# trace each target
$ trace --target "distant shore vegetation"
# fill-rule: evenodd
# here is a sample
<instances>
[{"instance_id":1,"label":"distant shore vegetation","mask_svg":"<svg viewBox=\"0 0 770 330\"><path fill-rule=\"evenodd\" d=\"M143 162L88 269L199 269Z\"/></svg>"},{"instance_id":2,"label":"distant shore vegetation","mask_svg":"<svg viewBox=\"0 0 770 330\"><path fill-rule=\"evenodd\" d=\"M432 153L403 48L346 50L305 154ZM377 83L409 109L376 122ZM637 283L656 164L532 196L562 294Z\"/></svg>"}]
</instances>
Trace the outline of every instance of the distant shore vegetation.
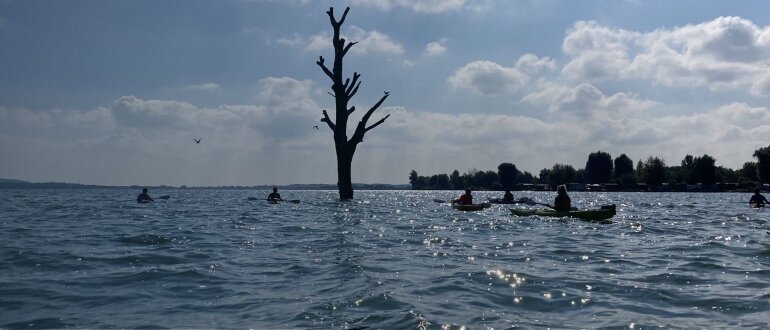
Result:
<instances>
[{"instance_id":1,"label":"distant shore vegetation","mask_svg":"<svg viewBox=\"0 0 770 330\"><path fill-rule=\"evenodd\" d=\"M767 188L770 181L770 146L755 150L753 156L757 161L748 161L738 170L715 165L717 159L707 154L700 156L686 155L678 165L669 166L660 158L651 156L643 160L638 160L635 167L633 160L624 153L613 159L608 152L598 151L590 154L584 168L575 169L572 165L559 163L555 164L550 168L544 168L536 175L526 171L521 171L512 163L501 163L495 171L471 170L462 174L455 170L449 174L436 174L428 176L421 176L413 169L409 175L409 182L413 190L461 190L467 188L478 190L552 190L558 185L565 184L572 191L586 190L607 191L749 191L759 187Z\"/></svg>"},{"instance_id":2,"label":"distant shore vegetation","mask_svg":"<svg viewBox=\"0 0 770 330\"><path fill-rule=\"evenodd\" d=\"M299 184L277 185L231 186L189 186L183 185L179 186L159 185L137 185L123 186L93 185L73 183L53 182L31 182L20 180L0 178L0 189L123 189L140 190L143 188L148 188L152 190L185 189L218 190L259 190L270 191L272 187L276 187L282 190L337 190L337 184ZM411 188L407 184L379 184L353 183L353 187L358 190L405 190Z\"/></svg>"}]
</instances>

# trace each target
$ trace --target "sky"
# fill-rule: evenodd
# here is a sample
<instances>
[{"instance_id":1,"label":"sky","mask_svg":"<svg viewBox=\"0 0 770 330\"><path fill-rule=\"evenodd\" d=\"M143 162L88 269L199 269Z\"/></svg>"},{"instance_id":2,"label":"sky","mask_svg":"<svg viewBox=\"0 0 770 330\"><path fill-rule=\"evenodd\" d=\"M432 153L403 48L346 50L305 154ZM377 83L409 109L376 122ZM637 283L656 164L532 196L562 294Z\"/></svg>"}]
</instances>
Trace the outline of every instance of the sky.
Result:
<instances>
[{"instance_id":1,"label":"sky","mask_svg":"<svg viewBox=\"0 0 770 330\"><path fill-rule=\"evenodd\" d=\"M759 147L770 146L770 1L567 0L359 0L337 1L283 0L74 0L70 1L0 0L0 178L113 185L167 185L210 186L336 182L336 161L331 130L321 121L323 109L334 110L330 80L315 63L320 55L332 63L331 27L326 11L332 6L338 19L347 6L351 8L342 28L343 37L357 42L344 59L344 76L361 73L361 88L349 104L361 109L350 116L349 137L361 115L387 91L391 94L369 122L391 115L383 124L368 132L353 159L353 182L405 184L412 169L421 175L494 169L505 161L534 174L559 162L583 169L590 153L603 150L614 158L624 153L635 162L654 156L676 166L687 155L712 155L718 166L739 169Z\"/></svg>"}]
</instances>

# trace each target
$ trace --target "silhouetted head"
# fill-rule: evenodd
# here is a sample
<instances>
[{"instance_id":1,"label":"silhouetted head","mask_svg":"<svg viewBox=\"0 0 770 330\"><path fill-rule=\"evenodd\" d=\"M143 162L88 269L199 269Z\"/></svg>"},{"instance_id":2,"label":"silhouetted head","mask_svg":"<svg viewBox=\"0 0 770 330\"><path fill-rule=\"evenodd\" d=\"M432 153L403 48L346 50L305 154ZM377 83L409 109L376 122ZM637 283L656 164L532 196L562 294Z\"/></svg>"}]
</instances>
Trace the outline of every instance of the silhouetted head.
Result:
<instances>
[{"instance_id":1,"label":"silhouetted head","mask_svg":"<svg viewBox=\"0 0 770 330\"><path fill-rule=\"evenodd\" d=\"M559 185L557 189L557 193L560 194L565 194L567 193L566 186L564 185Z\"/></svg>"},{"instance_id":2,"label":"silhouetted head","mask_svg":"<svg viewBox=\"0 0 770 330\"><path fill-rule=\"evenodd\" d=\"M760 193L760 189L759 188L755 188L754 191L755 194L759 194Z\"/></svg>"},{"instance_id":3,"label":"silhouetted head","mask_svg":"<svg viewBox=\"0 0 770 330\"><path fill-rule=\"evenodd\" d=\"M511 192L510 189L506 189L505 191L506 193L510 193Z\"/></svg>"},{"instance_id":4,"label":"silhouetted head","mask_svg":"<svg viewBox=\"0 0 770 330\"><path fill-rule=\"evenodd\" d=\"M147 188L143 188L142 192L143 190L143 193L147 193L148 191L148 189Z\"/></svg>"},{"instance_id":5,"label":"silhouetted head","mask_svg":"<svg viewBox=\"0 0 770 330\"><path fill-rule=\"evenodd\" d=\"M466 194L471 194L471 189L467 188L465 191Z\"/></svg>"},{"instance_id":6,"label":"silhouetted head","mask_svg":"<svg viewBox=\"0 0 770 330\"><path fill-rule=\"evenodd\" d=\"M277 192L277 187L273 187L273 192Z\"/></svg>"}]
</instances>

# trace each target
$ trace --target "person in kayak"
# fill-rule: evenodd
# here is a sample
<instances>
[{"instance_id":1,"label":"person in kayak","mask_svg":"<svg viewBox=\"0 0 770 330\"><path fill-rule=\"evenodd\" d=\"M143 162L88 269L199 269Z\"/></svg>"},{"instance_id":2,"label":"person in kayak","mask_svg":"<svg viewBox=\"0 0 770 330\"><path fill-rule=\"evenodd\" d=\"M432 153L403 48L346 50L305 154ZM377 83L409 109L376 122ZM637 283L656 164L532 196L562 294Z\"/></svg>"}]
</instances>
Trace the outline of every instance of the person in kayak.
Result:
<instances>
[{"instance_id":1,"label":"person in kayak","mask_svg":"<svg viewBox=\"0 0 770 330\"><path fill-rule=\"evenodd\" d=\"M473 203L473 197L471 193L471 189L465 189L465 194L461 195L459 199L454 200L451 202L456 203L462 205L472 205Z\"/></svg>"},{"instance_id":2,"label":"person in kayak","mask_svg":"<svg viewBox=\"0 0 770 330\"><path fill-rule=\"evenodd\" d=\"M763 206L770 203L764 196L760 194L760 190L761 189L757 188L754 190L754 194L750 199L749 203L751 204L755 204L759 206Z\"/></svg>"},{"instance_id":3,"label":"person in kayak","mask_svg":"<svg viewBox=\"0 0 770 330\"><path fill-rule=\"evenodd\" d=\"M138 195L137 199L137 203L145 203L149 202L154 201L149 195L148 193L148 189L144 187L142 193Z\"/></svg>"},{"instance_id":4,"label":"person in kayak","mask_svg":"<svg viewBox=\"0 0 770 330\"><path fill-rule=\"evenodd\" d=\"M514 197L510 190L511 189L506 189L502 201L507 203L511 203L514 201Z\"/></svg>"},{"instance_id":5,"label":"person in kayak","mask_svg":"<svg viewBox=\"0 0 770 330\"><path fill-rule=\"evenodd\" d=\"M268 198L266 199L269 201L282 201L282 199L280 195L277 191L277 187L273 187L273 192L269 194Z\"/></svg>"},{"instance_id":6,"label":"person in kayak","mask_svg":"<svg viewBox=\"0 0 770 330\"><path fill-rule=\"evenodd\" d=\"M571 200L567 192L565 185L560 185L557 189L557 195L554 201L554 209L557 211L571 211Z\"/></svg>"}]
</instances>

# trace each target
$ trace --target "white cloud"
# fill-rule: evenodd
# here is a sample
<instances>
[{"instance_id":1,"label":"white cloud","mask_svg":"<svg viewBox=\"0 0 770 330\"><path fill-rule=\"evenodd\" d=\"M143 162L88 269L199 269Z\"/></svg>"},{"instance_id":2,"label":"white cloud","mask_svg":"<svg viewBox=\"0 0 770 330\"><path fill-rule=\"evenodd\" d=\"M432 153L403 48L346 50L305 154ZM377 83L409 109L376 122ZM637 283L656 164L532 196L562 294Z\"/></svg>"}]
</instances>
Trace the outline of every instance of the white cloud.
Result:
<instances>
[{"instance_id":1,"label":"white cloud","mask_svg":"<svg viewBox=\"0 0 770 330\"><path fill-rule=\"evenodd\" d=\"M14 155L13 160L6 156L0 163L0 173L20 178L107 184L170 184L207 185L297 182L320 182L308 171L300 173L283 170L296 168L305 161L323 169L334 162L326 153L333 155L332 138L317 139L322 133L312 128L321 117L320 108L311 98L312 82L287 78L270 77L260 81L257 95L258 105L222 105L215 107L202 107L174 100L150 100L132 96L119 97L112 106L83 110L68 110L54 109L45 111L0 108L0 155ZM192 138L203 138L202 144L194 144ZM282 168L280 173L268 169Z\"/></svg>"},{"instance_id":2,"label":"white cloud","mask_svg":"<svg viewBox=\"0 0 770 330\"><path fill-rule=\"evenodd\" d=\"M525 96L522 100L531 104L547 106L549 111L563 115L571 115L579 117L591 117L595 118L616 117L620 116L624 118L632 115L641 114L659 104L649 100L643 100L633 95L619 92L608 96L591 84L583 83L572 88L554 83L541 83L537 90Z\"/></svg>"},{"instance_id":3,"label":"white cloud","mask_svg":"<svg viewBox=\"0 0 770 330\"><path fill-rule=\"evenodd\" d=\"M591 81L611 79L647 79L657 84L676 87L705 87L715 91L748 90L754 95L770 96L767 80L770 75L770 64L766 59L770 53L770 27L759 27L750 21L739 17L721 17L699 24L672 28L663 28L647 33L634 32L606 27L594 21L576 23L567 33L562 46L563 52L571 58L561 71L565 77L580 81Z\"/></svg>"},{"instance_id":4,"label":"white cloud","mask_svg":"<svg viewBox=\"0 0 770 330\"><path fill-rule=\"evenodd\" d=\"M533 74L539 72L543 70L553 70L556 68L556 64L554 60L549 57L540 58L534 54L528 53L521 56L518 60L515 67L520 70L529 74Z\"/></svg>"},{"instance_id":5,"label":"white cloud","mask_svg":"<svg viewBox=\"0 0 770 330\"><path fill-rule=\"evenodd\" d=\"M387 11L397 7L403 8L423 13L440 13L457 10L461 8L466 4L466 0L350 0L355 5L374 7L384 11Z\"/></svg>"},{"instance_id":6,"label":"white cloud","mask_svg":"<svg viewBox=\"0 0 770 330\"><path fill-rule=\"evenodd\" d=\"M443 38L438 41L428 43L425 48L423 52L424 55L430 57L434 57L442 55L446 52L447 48L446 49L447 38Z\"/></svg>"},{"instance_id":7,"label":"white cloud","mask_svg":"<svg viewBox=\"0 0 770 330\"><path fill-rule=\"evenodd\" d=\"M632 32L604 27L593 21L587 22L577 22L568 32L563 42L562 47L564 53L572 57L569 63L561 70L566 77L578 80L599 80L617 77L619 71L629 65L628 52L629 48L628 43L634 40L639 35Z\"/></svg>"},{"instance_id":8,"label":"white cloud","mask_svg":"<svg viewBox=\"0 0 770 330\"><path fill-rule=\"evenodd\" d=\"M403 46L386 34L376 31L367 31L355 26L351 26L341 37L346 39L346 42L358 42L350 50L350 54L366 55L370 54L389 55L401 55L405 53ZM324 32L305 38L295 33L290 39L285 37L278 40L278 43L290 46L304 46L304 50L308 52L317 52L326 51L332 49L332 35L328 32Z\"/></svg>"},{"instance_id":9,"label":"white cloud","mask_svg":"<svg viewBox=\"0 0 770 330\"><path fill-rule=\"evenodd\" d=\"M448 79L449 84L454 88L463 89L468 89L482 95L492 95L504 93L510 93L516 91L529 81L529 76L517 69L512 67L506 67L490 61L474 61L455 71Z\"/></svg>"},{"instance_id":10,"label":"white cloud","mask_svg":"<svg viewBox=\"0 0 770 330\"><path fill-rule=\"evenodd\" d=\"M351 26L350 31L350 35L346 40L359 42L351 48L351 52L362 54L375 54L396 55L400 55L404 53L404 49L399 43L392 40L388 35L375 31L366 31L355 26Z\"/></svg>"},{"instance_id":11,"label":"white cloud","mask_svg":"<svg viewBox=\"0 0 770 330\"><path fill-rule=\"evenodd\" d=\"M211 92L216 91L222 89L220 88L222 87L215 83L203 83L205 84L201 84L189 85L178 88L178 90L185 92Z\"/></svg>"},{"instance_id":12,"label":"white cloud","mask_svg":"<svg viewBox=\"0 0 770 330\"><path fill-rule=\"evenodd\" d=\"M290 37L283 37L279 38L276 42L279 44L281 44L293 47L297 47L302 46L308 43L300 34L296 33L295 33ZM319 47L314 45L313 47ZM311 40L311 45L312 43L312 38Z\"/></svg>"}]
</instances>

